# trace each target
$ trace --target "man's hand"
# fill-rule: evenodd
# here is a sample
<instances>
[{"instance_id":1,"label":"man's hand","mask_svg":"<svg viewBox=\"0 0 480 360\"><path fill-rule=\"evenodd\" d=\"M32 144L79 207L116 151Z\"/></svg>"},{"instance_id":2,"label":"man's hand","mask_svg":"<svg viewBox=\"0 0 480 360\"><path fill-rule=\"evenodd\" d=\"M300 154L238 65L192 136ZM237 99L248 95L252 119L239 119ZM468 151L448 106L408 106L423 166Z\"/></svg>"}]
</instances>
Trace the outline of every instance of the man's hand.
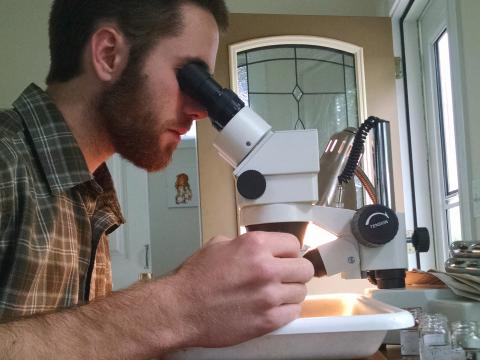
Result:
<instances>
[{"instance_id":1,"label":"man's hand","mask_svg":"<svg viewBox=\"0 0 480 360\"><path fill-rule=\"evenodd\" d=\"M117 292L108 297L80 307L0 325L0 360L6 355L10 359L117 359L149 359L181 348L194 346L217 347L232 345L269 332L295 319L300 314L300 305L306 294L305 283L313 276L313 267L309 261L300 257L298 240L293 236L281 233L251 232L232 240L217 238L195 254L173 274L157 280L138 284L126 290Z\"/></svg>"},{"instance_id":2,"label":"man's hand","mask_svg":"<svg viewBox=\"0 0 480 360\"><path fill-rule=\"evenodd\" d=\"M171 278L175 288L182 314L179 320L185 323L184 333L188 346L219 347L235 344L272 331L298 317L300 313L300 303L304 300L307 291L305 283L313 277L314 269L310 262L300 257L300 246L297 237L283 233L261 232L250 232L232 240L224 238L215 238L205 247L191 257Z\"/></svg>"}]
</instances>

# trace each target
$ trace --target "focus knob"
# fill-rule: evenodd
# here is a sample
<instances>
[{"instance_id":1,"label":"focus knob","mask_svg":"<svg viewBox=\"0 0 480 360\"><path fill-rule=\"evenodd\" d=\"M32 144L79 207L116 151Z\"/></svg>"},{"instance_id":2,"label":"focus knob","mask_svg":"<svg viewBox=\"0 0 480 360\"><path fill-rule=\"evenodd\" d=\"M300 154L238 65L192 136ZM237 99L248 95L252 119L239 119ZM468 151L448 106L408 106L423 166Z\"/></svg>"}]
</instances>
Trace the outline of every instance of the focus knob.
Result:
<instances>
[{"instance_id":1,"label":"focus knob","mask_svg":"<svg viewBox=\"0 0 480 360\"><path fill-rule=\"evenodd\" d=\"M265 191L266 187L266 182L265 178L259 171L253 170L247 170L241 174L237 179L237 184L236 184L238 192L245 198L251 200L257 199L262 196Z\"/></svg>"},{"instance_id":2,"label":"focus knob","mask_svg":"<svg viewBox=\"0 0 480 360\"><path fill-rule=\"evenodd\" d=\"M412 243L416 251L421 252L428 252L430 245L430 241L428 229L424 227L419 227L414 230L412 237Z\"/></svg>"},{"instance_id":3,"label":"focus knob","mask_svg":"<svg viewBox=\"0 0 480 360\"><path fill-rule=\"evenodd\" d=\"M358 241L362 244L369 247L379 247L389 242L394 238L398 231L399 223L396 214L389 208L383 205L377 204L365 206L356 211L356 212L352 219L351 228L353 234Z\"/></svg>"}]
</instances>

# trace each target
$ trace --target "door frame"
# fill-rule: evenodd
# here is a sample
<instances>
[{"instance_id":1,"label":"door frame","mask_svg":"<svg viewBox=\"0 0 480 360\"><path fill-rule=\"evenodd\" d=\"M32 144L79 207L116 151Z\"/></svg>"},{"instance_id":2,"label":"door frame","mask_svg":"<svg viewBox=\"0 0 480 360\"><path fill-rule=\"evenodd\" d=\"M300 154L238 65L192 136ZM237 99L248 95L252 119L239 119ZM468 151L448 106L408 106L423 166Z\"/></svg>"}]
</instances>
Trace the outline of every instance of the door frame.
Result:
<instances>
[{"instance_id":1,"label":"door frame","mask_svg":"<svg viewBox=\"0 0 480 360\"><path fill-rule=\"evenodd\" d=\"M420 50L418 21L430 0L396 0L391 9L394 56L402 58L403 68L403 78L396 80L398 111L398 117L400 125L400 136L402 147L402 170L404 178L404 191L407 231L407 235L411 233L416 226L423 226L429 229L432 241L430 251L420 255L421 268L427 270L431 268L443 268L443 264L435 255L436 244L434 238L434 226L428 169L428 148L425 140L427 136L425 117L425 107L423 85L423 71L420 59ZM463 88L464 73L461 65L463 57L463 50L458 28L458 5L456 1L447 1L447 24L450 42L450 57L452 81L453 102L455 121L457 161L459 174L465 175L459 177L459 190L460 208L462 220L462 239L471 239L474 232L472 220L471 194L470 185L471 173L467 163L467 149L464 117ZM410 267L418 267L410 253L409 261Z\"/></svg>"}]
</instances>

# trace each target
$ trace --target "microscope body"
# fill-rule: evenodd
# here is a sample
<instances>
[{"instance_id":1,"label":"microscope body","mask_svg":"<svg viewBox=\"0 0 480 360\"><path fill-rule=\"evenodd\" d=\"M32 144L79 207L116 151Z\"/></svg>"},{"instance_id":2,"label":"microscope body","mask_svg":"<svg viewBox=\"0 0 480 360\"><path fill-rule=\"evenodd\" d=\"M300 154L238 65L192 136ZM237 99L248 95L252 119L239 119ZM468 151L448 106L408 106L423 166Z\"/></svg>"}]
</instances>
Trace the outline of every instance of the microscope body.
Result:
<instances>
[{"instance_id":1,"label":"microscope body","mask_svg":"<svg viewBox=\"0 0 480 360\"><path fill-rule=\"evenodd\" d=\"M281 231L286 228L294 228L297 236L302 244L306 226L314 224L334 234L338 239L323 244L307 253L318 259L317 264L307 257L316 267L316 274L331 276L340 272L343 278L350 279L367 277L367 272L397 270L404 273L407 266L406 240L403 216L398 216L390 209L380 205L376 207L368 206L356 211L340 208L317 205L319 198L318 179L321 172L317 129L272 132L271 126L246 105L229 89L222 89L201 66L189 64L180 71L178 76L181 89L206 106L213 123L219 132L214 144L221 157L233 167L236 182L239 225L251 230ZM403 287L396 281L392 283L385 282L387 287Z\"/></svg>"},{"instance_id":2,"label":"microscope body","mask_svg":"<svg viewBox=\"0 0 480 360\"><path fill-rule=\"evenodd\" d=\"M250 109L246 107L229 122L216 138L214 145L220 154L234 169L233 174L237 181L237 204L240 209L248 206L281 203L311 203L318 200L318 193L319 151L311 151L318 148L318 135L316 130L277 131L273 132L268 124ZM231 138L235 138L239 146L230 146ZM254 126L249 126L250 120L244 120L254 118ZM258 182L260 175L264 181L264 186ZM251 171L256 171L257 178Z\"/></svg>"},{"instance_id":3,"label":"microscope body","mask_svg":"<svg viewBox=\"0 0 480 360\"><path fill-rule=\"evenodd\" d=\"M326 243L311 251L318 251L322 259L325 269L324 274L328 276L340 273L344 279L353 279L365 277L367 271L374 271L392 269L403 269L407 267L407 259L403 216L398 216L397 230L394 238L380 245L369 243L368 239L362 242L353 234L352 221L358 221L354 210L316 205L318 201L318 179L321 172L317 129L273 132L268 124L250 109L246 107L238 115L231 120L219 134L214 144L221 156L233 167L236 180L239 225L262 230L262 224L314 224L332 233L338 238L334 241ZM381 226L386 218L382 211L372 212L368 226ZM238 140L238 146L229 146L232 137ZM253 119L255 124L250 128L246 119Z\"/></svg>"}]
</instances>

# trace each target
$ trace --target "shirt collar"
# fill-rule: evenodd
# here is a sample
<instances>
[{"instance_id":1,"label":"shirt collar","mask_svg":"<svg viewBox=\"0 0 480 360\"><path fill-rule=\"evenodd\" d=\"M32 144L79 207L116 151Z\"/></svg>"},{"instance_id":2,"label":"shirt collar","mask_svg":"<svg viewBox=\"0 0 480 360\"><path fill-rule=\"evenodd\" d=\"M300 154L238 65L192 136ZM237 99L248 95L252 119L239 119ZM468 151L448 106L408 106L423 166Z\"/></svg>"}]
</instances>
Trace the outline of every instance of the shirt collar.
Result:
<instances>
[{"instance_id":1,"label":"shirt collar","mask_svg":"<svg viewBox=\"0 0 480 360\"><path fill-rule=\"evenodd\" d=\"M33 147L39 159L52 193L58 193L79 184L93 179L82 153L74 137L60 112L48 95L35 84L30 84L13 104L13 106L23 119Z\"/></svg>"}]
</instances>

